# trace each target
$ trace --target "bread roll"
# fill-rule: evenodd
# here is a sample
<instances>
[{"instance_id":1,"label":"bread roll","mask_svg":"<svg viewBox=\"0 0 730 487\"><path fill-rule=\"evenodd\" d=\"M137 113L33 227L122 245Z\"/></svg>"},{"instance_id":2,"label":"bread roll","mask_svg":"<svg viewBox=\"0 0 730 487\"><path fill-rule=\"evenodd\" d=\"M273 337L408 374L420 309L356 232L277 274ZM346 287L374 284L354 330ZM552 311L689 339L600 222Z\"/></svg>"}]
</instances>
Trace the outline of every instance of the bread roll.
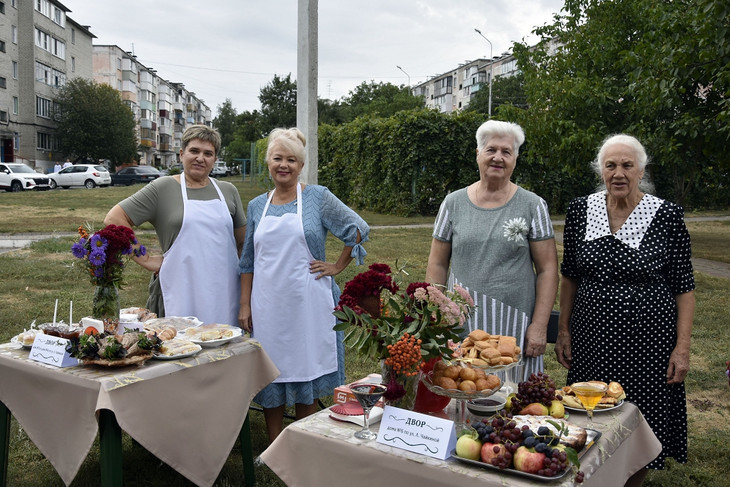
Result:
<instances>
[{"instance_id":1,"label":"bread roll","mask_svg":"<svg viewBox=\"0 0 730 487\"><path fill-rule=\"evenodd\" d=\"M501 356L512 356L514 352L516 346L516 338L511 336L500 336L497 348Z\"/></svg>"},{"instance_id":2,"label":"bread roll","mask_svg":"<svg viewBox=\"0 0 730 487\"><path fill-rule=\"evenodd\" d=\"M485 340L489 339L490 336L486 331L478 329L469 333L468 338L475 342L478 341Z\"/></svg>"},{"instance_id":3,"label":"bread roll","mask_svg":"<svg viewBox=\"0 0 730 487\"><path fill-rule=\"evenodd\" d=\"M499 359L501 356L498 350L490 347L491 348L486 348L481 351L480 354L480 358L481 358L490 362L490 364L492 360Z\"/></svg>"},{"instance_id":4,"label":"bread roll","mask_svg":"<svg viewBox=\"0 0 730 487\"><path fill-rule=\"evenodd\" d=\"M623 400L626 396L624 390L620 383L613 381L608 384L608 389L606 393L607 396L615 398L618 400Z\"/></svg>"}]
</instances>

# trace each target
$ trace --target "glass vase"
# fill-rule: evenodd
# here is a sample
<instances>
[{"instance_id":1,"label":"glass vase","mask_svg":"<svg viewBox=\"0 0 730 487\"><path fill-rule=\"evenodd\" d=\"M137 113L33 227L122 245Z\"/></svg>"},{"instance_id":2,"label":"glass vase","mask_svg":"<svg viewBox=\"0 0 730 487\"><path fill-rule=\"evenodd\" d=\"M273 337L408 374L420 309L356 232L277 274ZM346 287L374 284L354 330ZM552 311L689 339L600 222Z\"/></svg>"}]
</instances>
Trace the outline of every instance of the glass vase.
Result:
<instances>
[{"instance_id":1,"label":"glass vase","mask_svg":"<svg viewBox=\"0 0 730 487\"><path fill-rule=\"evenodd\" d=\"M394 373L390 366L385 365L384 361L381 361L382 377L382 383L386 385L390 392L395 388L402 389L403 394L399 397L390 399L387 398L388 392L384 396L384 400L385 404L395 407L407 410L413 410L414 408L419 380L418 374L414 376L406 376Z\"/></svg>"},{"instance_id":2,"label":"glass vase","mask_svg":"<svg viewBox=\"0 0 730 487\"><path fill-rule=\"evenodd\" d=\"M120 301L118 287L113 284L108 285L97 285L94 292L92 308L92 317L104 321L106 326L106 321L111 321L118 323L120 315Z\"/></svg>"}]
</instances>

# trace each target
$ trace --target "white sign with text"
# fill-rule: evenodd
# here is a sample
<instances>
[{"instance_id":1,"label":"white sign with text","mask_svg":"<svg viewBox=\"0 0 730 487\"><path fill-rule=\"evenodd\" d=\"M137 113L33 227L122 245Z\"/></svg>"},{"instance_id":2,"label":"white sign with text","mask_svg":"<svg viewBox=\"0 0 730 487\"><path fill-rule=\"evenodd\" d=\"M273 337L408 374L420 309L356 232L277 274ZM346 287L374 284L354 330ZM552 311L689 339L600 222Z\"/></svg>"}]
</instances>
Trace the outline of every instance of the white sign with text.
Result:
<instances>
[{"instance_id":1,"label":"white sign with text","mask_svg":"<svg viewBox=\"0 0 730 487\"><path fill-rule=\"evenodd\" d=\"M390 406L385 406L378 435L377 442L413 452L444 460L448 458L456 443L456 437L453 421Z\"/></svg>"},{"instance_id":2,"label":"white sign with text","mask_svg":"<svg viewBox=\"0 0 730 487\"><path fill-rule=\"evenodd\" d=\"M71 357L66 348L69 341L68 339L42 334L37 334L34 343L30 351L29 358L33 360L57 367L66 367L78 365L79 361L75 358Z\"/></svg>"}]
</instances>

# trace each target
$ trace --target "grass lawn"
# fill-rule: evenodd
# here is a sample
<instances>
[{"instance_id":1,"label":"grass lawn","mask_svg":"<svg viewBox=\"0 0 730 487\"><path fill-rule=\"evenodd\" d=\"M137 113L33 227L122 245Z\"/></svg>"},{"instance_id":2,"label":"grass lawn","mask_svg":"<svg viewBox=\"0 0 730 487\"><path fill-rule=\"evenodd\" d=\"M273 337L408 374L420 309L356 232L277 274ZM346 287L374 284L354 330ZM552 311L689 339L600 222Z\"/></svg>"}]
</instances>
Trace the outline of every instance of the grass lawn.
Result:
<instances>
[{"instance_id":1,"label":"grass lawn","mask_svg":"<svg viewBox=\"0 0 730 487\"><path fill-rule=\"evenodd\" d=\"M729 486L730 458L726 449L730 442L730 387L724 373L726 360L730 360L730 329L727 325L727 304L730 300L730 280L715 278L697 273L697 308L693 333L691 369L687 379L689 426L689 462L683 466L669 461L667 471L649 473L645 486ZM54 300L59 299L60 315L68 312L68 302L73 301L75 317L90 314L93 288L69 251L73 237L58 237L39 242L28 248L0 255L0 343L6 342L34 320L41 323L52 319ZM79 190L58 190L41 193L0 193L0 232L71 232L87 221L99 228L106 212L112 205L140 188L133 186ZM367 245L367 262L408 263L409 281L423 281L431 238L429 228L393 228L375 228ZM61 480L14 419L11 426L11 446L8 485L33 487L62 486ZM124 486L188 486L193 485L124 434ZM726 222L690 223L695 256L724 261L730 238L730 225ZM122 306L140 306L146 302L148 274L135 264L124 270L127 283L121 293ZM95 486L99 485L98 448L95 444L72 486ZM240 452L237 444L215 485L220 487L240 485L242 476ZM348 379L356 379L378 370L377 364L349 353L346 362ZM434 217L401 218L362 212L370 225L393 225L431 223ZM251 412L254 453L262 452L267 445L262 413ZM565 383L565 371L556 363L550 344L546 356L547 370L560 386ZM258 486L284 486L266 466L257 466ZM244 203L265 189L228 177L239 186ZM341 285L363 269L352 265L336 279ZM328 258L339 254L342 245L333 239L328 244ZM146 233L140 237L145 245L158 250L154 234ZM327 405L332 398L324 398Z\"/></svg>"}]
</instances>

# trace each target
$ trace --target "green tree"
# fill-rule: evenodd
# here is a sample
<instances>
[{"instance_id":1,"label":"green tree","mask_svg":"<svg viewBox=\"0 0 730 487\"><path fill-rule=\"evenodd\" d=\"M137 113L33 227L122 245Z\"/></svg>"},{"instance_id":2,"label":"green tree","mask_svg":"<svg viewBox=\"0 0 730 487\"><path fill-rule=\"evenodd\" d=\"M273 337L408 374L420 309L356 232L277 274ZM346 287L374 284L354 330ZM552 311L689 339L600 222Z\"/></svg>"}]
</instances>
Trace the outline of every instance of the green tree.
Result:
<instances>
[{"instance_id":1,"label":"green tree","mask_svg":"<svg viewBox=\"0 0 730 487\"><path fill-rule=\"evenodd\" d=\"M62 152L75 155L77 159L94 160L107 159L111 161L112 169L121 164L133 161L137 156L137 138L135 132L136 124L134 114L121 98L120 93L110 86L86 79L78 77L69 81L60 89L56 98L56 108L54 116L58 124L56 132L59 138L59 147Z\"/></svg>"},{"instance_id":2,"label":"green tree","mask_svg":"<svg viewBox=\"0 0 730 487\"><path fill-rule=\"evenodd\" d=\"M725 177L725 189L727 193L728 154L723 148L728 143L728 129L730 70L730 41L727 36L730 7L726 1L708 0L683 0L671 2L655 2L651 0L567 0L563 11L556 15L553 23L534 30L544 40L535 50L522 43L514 44L514 53L525 79L528 109L504 106L498 116L520 122L525 129L529 145L521 154L524 176L557 210L573 197L591 191L596 181L588 166L603 138L613 133L626 132L638 136L646 146L653 162L649 170L656 183L658 194L684 204L689 202L694 187L695 200L705 193L706 180Z\"/></svg>"},{"instance_id":3,"label":"green tree","mask_svg":"<svg viewBox=\"0 0 730 487\"><path fill-rule=\"evenodd\" d=\"M267 134L276 127L292 127L296 125L297 118L296 113L297 91L296 81L291 80L291 74L288 74L285 78L281 78L276 74L272 81L260 90L259 99L261 103L261 128L263 133Z\"/></svg>"},{"instance_id":4,"label":"green tree","mask_svg":"<svg viewBox=\"0 0 730 487\"><path fill-rule=\"evenodd\" d=\"M399 86L388 83L369 81L371 82L363 82L343 98L343 110L345 114L345 121L351 121L360 116L371 115L387 118L400 111L422 108L424 104L423 99L412 94L409 88L403 85Z\"/></svg>"},{"instance_id":5,"label":"green tree","mask_svg":"<svg viewBox=\"0 0 730 487\"><path fill-rule=\"evenodd\" d=\"M231 143L234 138L236 126L237 113L235 109L233 108L231 100L227 98L223 104L217 107L218 114L213 121L213 127L217 129L221 136L221 147L224 149ZM227 162L230 162L227 157Z\"/></svg>"},{"instance_id":6,"label":"green tree","mask_svg":"<svg viewBox=\"0 0 730 487\"><path fill-rule=\"evenodd\" d=\"M511 76L501 76L494 79L492 87L492 110L494 114L501 105L510 104L520 108L527 108L526 95L524 88L524 77L522 73ZM489 114L489 88L487 83L481 85L479 90L472 96L466 109L468 111L473 111L485 114Z\"/></svg>"}]
</instances>

